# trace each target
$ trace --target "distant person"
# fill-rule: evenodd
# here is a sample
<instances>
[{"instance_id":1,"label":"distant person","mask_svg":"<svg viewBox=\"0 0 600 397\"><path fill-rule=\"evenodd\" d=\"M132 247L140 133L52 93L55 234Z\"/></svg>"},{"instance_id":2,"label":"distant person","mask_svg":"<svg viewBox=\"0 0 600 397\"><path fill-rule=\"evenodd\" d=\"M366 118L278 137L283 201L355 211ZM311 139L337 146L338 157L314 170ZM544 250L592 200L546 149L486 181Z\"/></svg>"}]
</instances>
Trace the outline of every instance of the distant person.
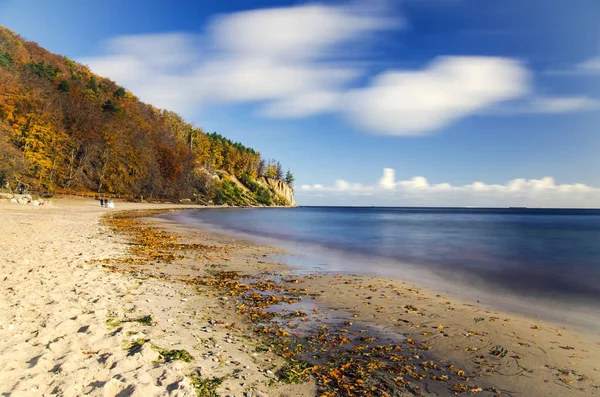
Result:
<instances>
[{"instance_id":1,"label":"distant person","mask_svg":"<svg viewBox=\"0 0 600 397\"><path fill-rule=\"evenodd\" d=\"M100 198L100 203L101 207L104 207L104 199L102 198Z\"/></svg>"},{"instance_id":2,"label":"distant person","mask_svg":"<svg viewBox=\"0 0 600 397\"><path fill-rule=\"evenodd\" d=\"M23 183L22 182L19 188L19 191L21 195L24 194L25 187Z\"/></svg>"}]
</instances>

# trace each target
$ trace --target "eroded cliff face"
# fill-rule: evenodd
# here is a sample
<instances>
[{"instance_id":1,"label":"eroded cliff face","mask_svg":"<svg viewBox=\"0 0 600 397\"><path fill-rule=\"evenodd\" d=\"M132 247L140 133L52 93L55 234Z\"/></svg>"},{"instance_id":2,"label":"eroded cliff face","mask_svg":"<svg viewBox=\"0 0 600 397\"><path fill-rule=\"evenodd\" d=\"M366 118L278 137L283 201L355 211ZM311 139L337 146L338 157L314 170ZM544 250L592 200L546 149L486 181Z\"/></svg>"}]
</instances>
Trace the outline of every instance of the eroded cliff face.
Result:
<instances>
[{"instance_id":1,"label":"eroded cliff face","mask_svg":"<svg viewBox=\"0 0 600 397\"><path fill-rule=\"evenodd\" d=\"M292 187L284 182L279 180L268 178L261 177L257 179L258 183L264 187L270 189L283 199L285 200L287 206L296 206L294 198L294 193Z\"/></svg>"}]
</instances>

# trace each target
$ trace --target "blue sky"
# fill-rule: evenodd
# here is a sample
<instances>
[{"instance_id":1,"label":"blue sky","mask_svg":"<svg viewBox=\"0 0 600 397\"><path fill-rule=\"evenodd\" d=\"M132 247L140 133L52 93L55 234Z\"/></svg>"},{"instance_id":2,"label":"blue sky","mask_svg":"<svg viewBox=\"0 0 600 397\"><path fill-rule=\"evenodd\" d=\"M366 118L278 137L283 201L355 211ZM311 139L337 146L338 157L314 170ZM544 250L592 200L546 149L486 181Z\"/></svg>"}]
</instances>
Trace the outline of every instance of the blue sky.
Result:
<instances>
[{"instance_id":1,"label":"blue sky","mask_svg":"<svg viewBox=\"0 0 600 397\"><path fill-rule=\"evenodd\" d=\"M181 113L185 118L208 131L215 131L260 150L265 156L279 159L296 174L296 191L299 204L600 206L600 132L600 2L593 0L432 0L328 2L249 1L180 1L175 7L167 1L68 1L0 0L0 23L50 50L90 65L91 69L120 83L149 103Z\"/></svg>"}]
</instances>

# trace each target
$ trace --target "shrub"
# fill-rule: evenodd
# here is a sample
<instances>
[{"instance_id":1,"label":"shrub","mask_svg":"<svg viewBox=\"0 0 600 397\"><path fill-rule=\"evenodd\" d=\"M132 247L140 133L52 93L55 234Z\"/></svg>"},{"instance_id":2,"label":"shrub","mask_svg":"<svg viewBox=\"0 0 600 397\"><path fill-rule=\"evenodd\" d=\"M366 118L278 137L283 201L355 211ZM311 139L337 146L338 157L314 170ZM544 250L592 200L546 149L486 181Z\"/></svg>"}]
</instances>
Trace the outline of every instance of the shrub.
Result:
<instances>
[{"instance_id":1,"label":"shrub","mask_svg":"<svg viewBox=\"0 0 600 397\"><path fill-rule=\"evenodd\" d=\"M121 98L125 97L126 93L125 89L123 87L119 87L118 89L114 91L113 96L117 98Z\"/></svg>"},{"instance_id":2,"label":"shrub","mask_svg":"<svg viewBox=\"0 0 600 397\"><path fill-rule=\"evenodd\" d=\"M26 68L31 72L40 77L45 78L49 80L53 80L57 76L59 72L58 68L51 65L47 65L42 61L35 63L30 63L26 64Z\"/></svg>"},{"instance_id":3,"label":"shrub","mask_svg":"<svg viewBox=\"0 0 600 397\"><path fill-rule=\"evenodd\" d=\"M69 83L65 80L62 80L59 84L57 88L58 88L58 90L65 92L69 92L70 88L70 87Z\"/></svg>"},{"instance_id":4,"label":"shrub","mask_svg":"<svg viewBox=\"0 0 600 397\"><path fill-rule=\"evenodd\" d=\"M106 113L116 113L120 112L121 109L120 108L116 103L111 100L106 100L102 106L102 111Z\"/></svg>"},{"instance_id":5,"label":"shrub","mask_svg":"<svg viewBox=\"0 0 600 397\"><path fill-rule=\"evenodd\" d=\"M3 67L7 68L12 65L12 64L14 61L10 53L6 52L0 52L0 66Z\"/></svg>"}]
</instances>

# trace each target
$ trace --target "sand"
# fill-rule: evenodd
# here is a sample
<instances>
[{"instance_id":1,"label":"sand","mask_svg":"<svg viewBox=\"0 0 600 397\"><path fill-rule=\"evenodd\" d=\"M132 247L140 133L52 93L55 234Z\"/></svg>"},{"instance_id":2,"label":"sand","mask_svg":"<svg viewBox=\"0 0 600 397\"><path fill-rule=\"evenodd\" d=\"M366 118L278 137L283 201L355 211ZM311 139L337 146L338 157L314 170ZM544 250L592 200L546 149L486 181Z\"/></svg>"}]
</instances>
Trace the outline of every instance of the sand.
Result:
<instances>
[{"instance_id":1,"label":"sand","mask_svg":"<svg viewBox=\"0 0 600 397\"><path fill-rule=\"evenodd\" d=\"M595 335L571 329L558 329L554 324L493 310L397 280L351 275L297 275L285 264L269 262L269 254L279 252L276 248L259 246L238 238L189 229L151 217L150 222L160 222L160 227L190 242L219 248L168 263L159 262L141 266L118 260L128 256L129 237L111 230L101 219L109 211L170 207L166 205L117 203L115 210L101 209L96 201L76 200L55 200L52 207L36 207L0 202L0 363L0 394L4 396L76 395L109 396L195 396L200 381L208 389L211 380L218 396L310 396L318 394L315 380L293 385L282 383L276 374L286 361L274 351L269 351L238 312L240 299L179 280L199 280L212 270L234 270L247 274L294 278L293 284L307 292L304 298L289 308L307 310L307 327L327 324L333 328L345 323L347 335L358 338L362 329L381 342L405 345L408 350L423 343L418 361L436 361L448 375L448 381L412 381L424 395L452 395L450 384L465 384L465 394L540 396L583 396L600 394L600 343ZM185 349L191 361L169 360L164 350ZM398 395L410 395L408 389L398 386Z\"/></svg>"}]
</instances>

